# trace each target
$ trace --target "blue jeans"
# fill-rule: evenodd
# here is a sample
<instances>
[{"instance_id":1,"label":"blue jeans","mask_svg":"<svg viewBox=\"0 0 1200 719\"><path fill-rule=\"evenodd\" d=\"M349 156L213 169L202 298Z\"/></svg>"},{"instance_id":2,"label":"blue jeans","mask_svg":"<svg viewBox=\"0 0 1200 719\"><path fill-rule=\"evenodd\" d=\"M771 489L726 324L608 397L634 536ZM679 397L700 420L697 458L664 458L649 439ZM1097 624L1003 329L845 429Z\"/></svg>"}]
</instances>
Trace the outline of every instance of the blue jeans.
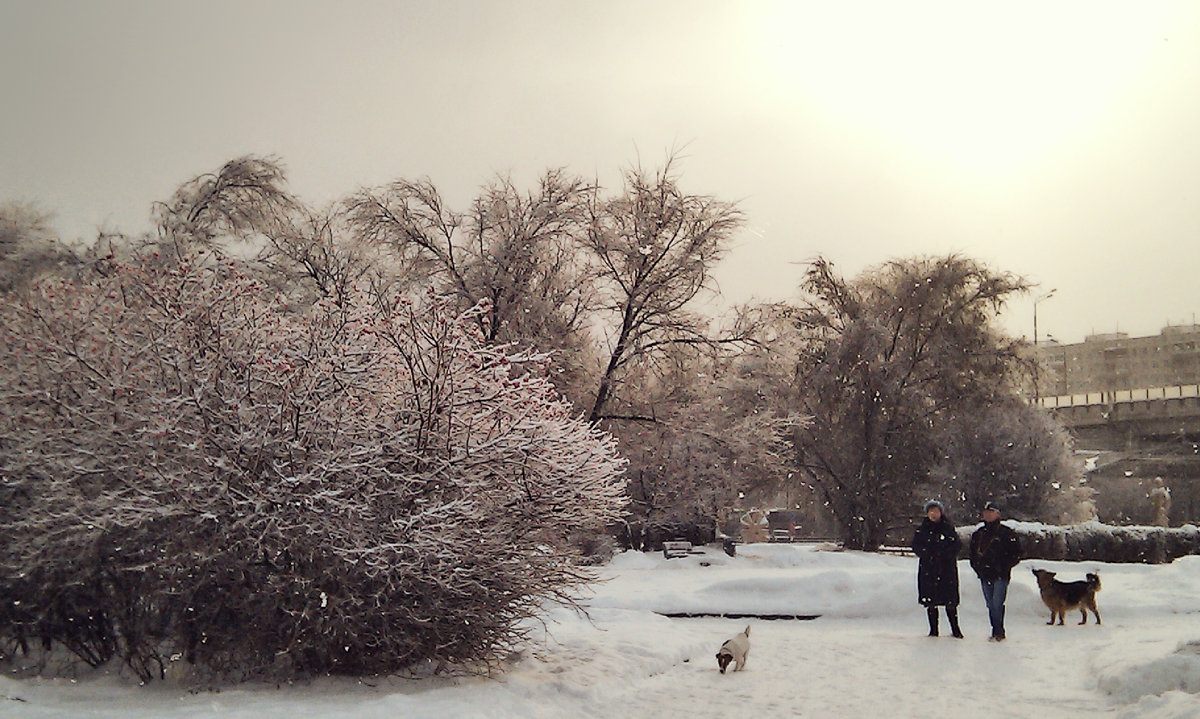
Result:
<instances>
[{"instance_id":1,"label":"blue jeans","mask_svg":"<svg viewBox=\"0 0 1200 719\"><path fill-rule=\"evenodd\" d=\"M981 579L982 590L989 617L993 637L1005 637L1004 627L1005 601L1008 587L1010 580L1003 578L998 579Z\"/></svg>"}]
</instances>

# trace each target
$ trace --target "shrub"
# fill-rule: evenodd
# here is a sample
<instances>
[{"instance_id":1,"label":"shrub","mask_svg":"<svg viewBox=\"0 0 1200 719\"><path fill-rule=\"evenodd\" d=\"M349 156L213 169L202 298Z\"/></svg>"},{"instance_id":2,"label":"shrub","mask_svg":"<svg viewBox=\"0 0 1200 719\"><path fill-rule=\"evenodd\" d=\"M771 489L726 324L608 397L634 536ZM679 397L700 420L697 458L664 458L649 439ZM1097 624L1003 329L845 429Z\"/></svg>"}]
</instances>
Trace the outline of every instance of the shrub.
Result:
<instances>
[{"instance_id":1,"label":"shrub","mask_svg":"<svg viewBox=\"0 0 1200 719\"><path fill-rule=\"evenodd\" d=\"M301 316L271 297L233 261L197 254L176 262L103 263L89 279L47 282L3 309L0 350L0 653L63 646L93 666L117 657L147 679L176 657L228 678L392 672L422 661L493 664L520 636L544 599L571 601L586 575L568 538L571 532L612 523L624 502L613 440L581 422L538 371L540 357L514 358L484 345L468 321L432 296L377 304L355 295L342 306L319 304Z\"/></svg>"},{"instance_id":2,"label":"shrub","mask_svg":"<svg viewBox=\"0 0 1200 719\"><path fill-rule=\"evenodd\" d=\"M1076 561L1098 561L1116 563L1164 563L1189 554L1200 553L1200 529L1192 525L1172 528L1137 526L1111 526L1091 521L1069 526L1058 526L1024 522L1011 523L1020 538L1023 558ZM959 528L963 540L962 559L968 556L969 537L978 525Z\"/></svg>"}]
</instances>

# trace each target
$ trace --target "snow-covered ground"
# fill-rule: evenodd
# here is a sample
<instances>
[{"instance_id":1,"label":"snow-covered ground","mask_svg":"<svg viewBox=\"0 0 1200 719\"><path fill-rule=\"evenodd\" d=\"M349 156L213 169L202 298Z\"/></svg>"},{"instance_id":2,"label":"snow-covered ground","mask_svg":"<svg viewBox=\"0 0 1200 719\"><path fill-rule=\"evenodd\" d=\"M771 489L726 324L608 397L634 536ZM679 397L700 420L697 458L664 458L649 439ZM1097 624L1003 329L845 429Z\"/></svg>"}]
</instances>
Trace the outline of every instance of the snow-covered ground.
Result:
<instances>
[{"instance_id":1,"label":"snow-covered ground","mask_svg":"<svg viewBox=\"0 0 1200 719\"><path fill-rule=\"evenodd\" d=\"M678 560L625 552L604 568L587 616L556 608L526 654L498 678L357 681L329 679L280 688L251 685L193 693L170 681L139 688L134 681L104 674L72 680L0 678L0 716L21 719L36 717L242 717L261 719L312 717L596 717L645 718L870 716L893 719L942 715L1034 718L1098 716L1191 719L1200 716L1200 555L1157 566L1025 560L1015 571L1009 595L1006 643L991 643L977 581L966 563L960 563L963 639L926 637L925 611L915 603L915 558L822 550L810 545L743 545L734 559L714 549ZM1028 568L1045 566L1067 581L1099 569L1103 585L1098 600L1104 625L1046 627L1047 616ZM721 642L750 623L752 650L745 671L720 675L713 656ZM660 613L707 613L821 615L811 621L714 618L670 619Z\"/></svg>"}]
</instances>

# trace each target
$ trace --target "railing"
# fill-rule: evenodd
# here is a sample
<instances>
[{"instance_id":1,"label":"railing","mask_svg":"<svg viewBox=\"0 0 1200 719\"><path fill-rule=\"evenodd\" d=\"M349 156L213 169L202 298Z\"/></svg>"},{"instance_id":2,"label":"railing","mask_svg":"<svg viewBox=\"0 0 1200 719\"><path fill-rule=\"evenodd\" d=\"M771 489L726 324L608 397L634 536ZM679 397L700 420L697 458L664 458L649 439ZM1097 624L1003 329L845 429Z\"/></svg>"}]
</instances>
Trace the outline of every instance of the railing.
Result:
<instances>
[{"instance_id":1,"label":"railing","mask_svg":"<svg viewBox=\"0 0 1200 719\"><path fill-rule=\"evenodd\" d=\"M1149 401L1193 397L1200 397L1200 383L1191 385L1183 385L1102 392L1092 392L1067 395L1041 396L1038 401L1041 406L1052 409L1066 407L1101 405L1129 402Z\"/></svg>"}]
</instances>

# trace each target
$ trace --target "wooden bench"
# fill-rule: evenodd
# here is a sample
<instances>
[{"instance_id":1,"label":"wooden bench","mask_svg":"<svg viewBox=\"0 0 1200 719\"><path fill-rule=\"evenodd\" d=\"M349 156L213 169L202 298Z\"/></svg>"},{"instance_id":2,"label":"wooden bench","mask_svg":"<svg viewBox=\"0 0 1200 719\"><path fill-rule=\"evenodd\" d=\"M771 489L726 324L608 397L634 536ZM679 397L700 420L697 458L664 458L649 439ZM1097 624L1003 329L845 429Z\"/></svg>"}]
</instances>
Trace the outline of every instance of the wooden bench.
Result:
<instances>
[{"instance_id":1,"label":"wooden bench","mask_svg":"<svg viewBox=\"0 0 1200 719\"><path fill-rule=\"evenodd\" d=\"M842 540L832 537L799 536L786 529L780 528L772 529L769 539L771 543L826 544L830 544L841 547L843 544Z\"/></svg>"},{"instance_id":2,"label":"wooden bench","mask_svg":"<svg viewBox=\"0 0 1200 719\"><path fill-rule=\"evenodd\" d=\"M785 528L775 528L771 530L769 541L773 543L789 543L794 541L794 537L791 531Z\"/></svg>"},{"instance_id":3,"label":"wooden bench","mask_svg":"<svg viewBox=\"0 0 1200 719\"><path fill-rule=\"evenodd\" d=\"M792 539L792 543L812 544L829 544L837 546L839 548L843 547L843 541L840 539L832 537L795 537Z\"/></svg>"},{"instance_id":4,"label":"wooden bench","mask_svg":"<svg viewBox=\"0 0 1200 719\"><path fill-rule=\"evenodd\" d=\"M692 553L693 545L688 541L663 541L663 551L664 557L668 559L686 556Z\"/></svg>"}]
</instances>

